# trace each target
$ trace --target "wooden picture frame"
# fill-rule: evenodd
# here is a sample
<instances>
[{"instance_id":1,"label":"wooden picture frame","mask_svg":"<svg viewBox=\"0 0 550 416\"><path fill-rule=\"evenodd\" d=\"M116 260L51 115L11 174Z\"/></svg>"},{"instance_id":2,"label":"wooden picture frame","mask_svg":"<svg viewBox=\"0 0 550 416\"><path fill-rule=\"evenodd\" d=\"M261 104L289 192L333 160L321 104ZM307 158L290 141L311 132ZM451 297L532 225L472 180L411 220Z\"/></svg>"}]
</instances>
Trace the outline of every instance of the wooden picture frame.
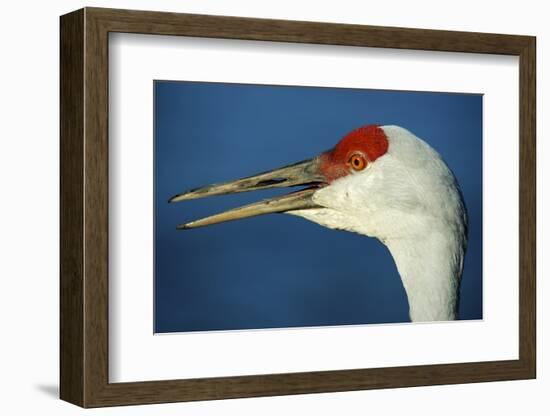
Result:
<instances>
[{"instance_id":1,"label":"wooden picture frame","mask_svg":"<svg viewBox=\"0 0 550 416\"><path fill-rule=\"evenodd\" d=\"M91 8L86 8L62 16L60 21L61 109L60 131L61 151L60 335L60 395L62 399L83 407L92 407L342 391L536 378L535 280L536 225L535 130L535 37L526 36L443 31L214 16ZM511 55L519 56L520 74L519 112L520 116L519 149L520 159L519 346L519 360L514 360L279 374L121 383L110 383L108 377L108 101L108 36L109 32L116 32L286 42Z\"/></svg>"}]
</instances>

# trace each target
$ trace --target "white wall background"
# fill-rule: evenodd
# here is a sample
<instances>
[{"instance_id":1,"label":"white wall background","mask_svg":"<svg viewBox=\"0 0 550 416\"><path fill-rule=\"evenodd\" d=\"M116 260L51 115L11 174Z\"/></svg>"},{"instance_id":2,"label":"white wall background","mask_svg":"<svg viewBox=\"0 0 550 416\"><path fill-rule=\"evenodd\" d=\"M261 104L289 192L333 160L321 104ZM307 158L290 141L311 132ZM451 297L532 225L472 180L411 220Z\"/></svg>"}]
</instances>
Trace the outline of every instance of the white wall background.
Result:
<instances>
[{"instance_id":1,"label":"white wall background","mask_svg":"<svg viewBox=\"0 0 550 416\"><path fill-rule=\"evenodd\" d=\"M550 34L544 2L532 0L514 1L496 1L462 0L458 2L390 0L373 2L345 0L334 1L278 0L259 1L233 0L223 2L214 0L153 1L149 0L89 1L52 0L48 2L7 2L3 3L0 26L2 46L0 112L0 187L2 194L0 209L1 278L0 303L2 331L0 347L0 409L3 414L79 414L83 410L58 400L58 153L58 67L59 53L58 16L84 6L95 6L303 20L536 35L538 39L538 164L539 168L538 301L539 359L538 380L311 395L91 410L87 414L177 414L181 415L314 413L319 414L399 414L445 415L485 414L513 415L517 414L544 415L549 411L550 367L544 349L549 333L542 330L549 311L543 304L550 296L544 281L543 256L544 239L548 239L548 224L543 222L542 213L545 207L543 187L548 171L542 165L550 160L550 147L543 140L544 104L550 94L544 66L550 51Z\"/></svg>"}]
</instances>

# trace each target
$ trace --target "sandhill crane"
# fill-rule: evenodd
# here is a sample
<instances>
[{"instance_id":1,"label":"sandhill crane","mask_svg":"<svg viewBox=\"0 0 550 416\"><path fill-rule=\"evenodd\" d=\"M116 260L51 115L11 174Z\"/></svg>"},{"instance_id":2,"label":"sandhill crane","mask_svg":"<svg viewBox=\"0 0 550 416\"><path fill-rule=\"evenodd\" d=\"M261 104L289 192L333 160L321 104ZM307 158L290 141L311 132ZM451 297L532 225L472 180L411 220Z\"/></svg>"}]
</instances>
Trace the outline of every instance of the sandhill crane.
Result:
<instances>
[{"instance_id":1,"label":"sandhill crane","mask_svg":"<svg viewBox=\"0 0 550 416\"><path fill-rule=\"evenodd\" d=\"M378 239L390 250L407 295L411 321L436 321L457 319L458 293L467 241L467 214L458 183L450 170L437 152L425 142L407 130L398 126L367 125L352 131L343 137L334 148L308 160L245 178L198 188L172 197L169 202L175 202L211 196L270 188L306 186L301 190L230 210L177 226L183 230L270 213L284 213L299 216L329 228L350 231Z\"/></svg>"}]
</instances>

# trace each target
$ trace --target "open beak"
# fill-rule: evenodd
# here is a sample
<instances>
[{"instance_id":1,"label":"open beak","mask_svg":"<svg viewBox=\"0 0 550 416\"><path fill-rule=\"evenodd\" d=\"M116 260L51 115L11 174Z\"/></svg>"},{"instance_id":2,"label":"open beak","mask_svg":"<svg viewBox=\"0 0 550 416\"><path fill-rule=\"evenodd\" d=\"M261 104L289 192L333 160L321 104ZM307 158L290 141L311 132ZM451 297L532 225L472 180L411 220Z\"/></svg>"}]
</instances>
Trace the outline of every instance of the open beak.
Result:
<instances>
[{"instance_id":1,"label":"open beak","mask_svg":"<svg viewBox=\"0 0 550 416\"><path fill-rule=\"evenodd\" d=\"M176 202L213 196L274 188L302 186L307 186L307 188L285 195L275 197L233 209L184 224L178 225L177 229L189 229L271 213L280 213L297 210L316 208L321 207L313 202L312 197L318 188L326 185L326 180L320 172L320 158L315 158L252 176L223 183L209 185L176 195L169 200L169 202Z\"/></svg>"}]
</instances>

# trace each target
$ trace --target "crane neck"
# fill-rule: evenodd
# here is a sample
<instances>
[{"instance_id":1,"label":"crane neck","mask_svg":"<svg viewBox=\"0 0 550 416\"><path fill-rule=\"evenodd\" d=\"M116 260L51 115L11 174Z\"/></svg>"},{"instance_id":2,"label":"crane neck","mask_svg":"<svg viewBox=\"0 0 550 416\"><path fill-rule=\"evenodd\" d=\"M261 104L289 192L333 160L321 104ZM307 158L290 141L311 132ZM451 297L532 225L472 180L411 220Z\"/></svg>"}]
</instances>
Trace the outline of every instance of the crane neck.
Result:
<instances>
[{"instance_id":1,"label":"crane neck","mask_svg":"<svg viewBox=\"0 0 550 416\"><path fill-rule=\"evenodd\" d=\"M458 292L463 265L464 249L464 241L458 236L434 231L419 238L401 239L385 242L393 257L408 297L410 318L412 322L455 320L457 315Z\"/></svg>"}]
</instances>

